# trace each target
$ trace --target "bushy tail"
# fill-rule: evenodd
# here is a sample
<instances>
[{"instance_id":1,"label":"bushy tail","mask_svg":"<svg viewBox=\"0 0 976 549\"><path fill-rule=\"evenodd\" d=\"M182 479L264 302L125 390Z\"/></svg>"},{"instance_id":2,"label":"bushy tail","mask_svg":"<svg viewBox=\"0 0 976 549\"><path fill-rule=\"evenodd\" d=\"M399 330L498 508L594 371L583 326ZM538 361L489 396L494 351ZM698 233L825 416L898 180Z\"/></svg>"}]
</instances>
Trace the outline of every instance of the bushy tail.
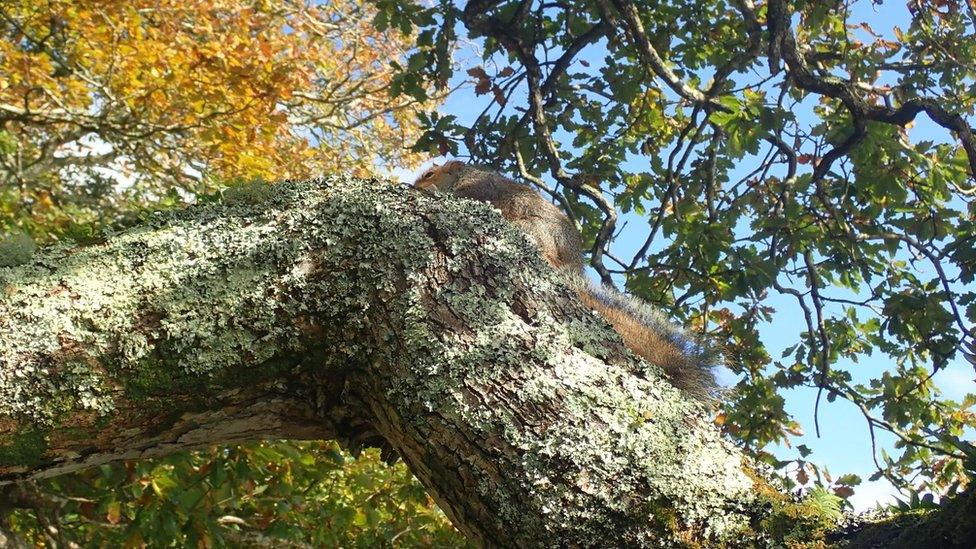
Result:
<instances>
[{"instance_id":1,"label":"bushy tail","mask_svg":"<svg viewBox=\"0 0 976 549\"><path fill-rule=\"evenodd\" d=\"M695 398L706 400L714 395L717 386L711 368L719 363L717 353L701 341L669 322L660 311L635 297L628 296L608 287L598 286L581 274L574 273L567 276L571 286L576 290L584 304L600 313L621 336L626 346L637 355L662 369L672 384Z\"/></svg>"}]
</instances>

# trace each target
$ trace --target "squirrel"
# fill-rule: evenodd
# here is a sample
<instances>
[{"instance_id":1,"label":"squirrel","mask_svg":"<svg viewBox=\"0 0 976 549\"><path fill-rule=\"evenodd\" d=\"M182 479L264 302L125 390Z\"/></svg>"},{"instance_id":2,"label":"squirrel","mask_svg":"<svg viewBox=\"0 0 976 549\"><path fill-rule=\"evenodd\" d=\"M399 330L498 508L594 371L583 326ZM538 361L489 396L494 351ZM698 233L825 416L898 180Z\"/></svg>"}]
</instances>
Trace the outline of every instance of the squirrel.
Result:
<instances>
[{"instance_id":1,"label":"squirrel","mask_svg":"<svg viewBox=\"0 0 976 549\"><path fill-rule=\"evenodd\" d=\"M704 400L713 394L716 386L711 370L712 358L702 343L669 323L656 309L634 297L627 296L607 286L597 286L584 275L582 254L583 246L580 234L562 210L546 200L535 190L491 171L454 160L441 165L435 165L422 173L414 182L413 187L429 193L439 192L486 202L500 210L502 216L523 230L540 251L543 259L559 272L585 305L601 314L621 336L626 346L637 355L663 370L671 384L693 397Z\"/></svg>"}]
</instances>

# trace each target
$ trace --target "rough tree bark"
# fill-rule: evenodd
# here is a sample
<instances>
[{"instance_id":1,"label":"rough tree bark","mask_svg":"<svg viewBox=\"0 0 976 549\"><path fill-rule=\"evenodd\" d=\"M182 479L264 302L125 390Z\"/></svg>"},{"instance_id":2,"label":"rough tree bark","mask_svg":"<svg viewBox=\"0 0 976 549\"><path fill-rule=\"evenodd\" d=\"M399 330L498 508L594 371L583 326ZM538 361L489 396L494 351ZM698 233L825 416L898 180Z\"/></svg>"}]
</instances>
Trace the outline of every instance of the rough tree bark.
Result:
<instances>
[{"instance_id":1,"label":"rough tree bark","mask_svg":"<svg viewBox=\"0 0 976 549\"><path fill-rule=\"evenodd\" d=\"M832 524L825 512L777 493L712 426L707 411L665 383L657 370L634 359L602 320L581 306L521 235L484 204L428 198L382 182L333 179L240 188L223 201L146 219L143 224L94 244L47 248L26 265L0 270L0 482L56 474L112 460L150 456L216 443L271 437L338 439L352 449L373 444L402 457L462 531L486 546L646 545L819 543Z\"/></svg>"}]
</instances>

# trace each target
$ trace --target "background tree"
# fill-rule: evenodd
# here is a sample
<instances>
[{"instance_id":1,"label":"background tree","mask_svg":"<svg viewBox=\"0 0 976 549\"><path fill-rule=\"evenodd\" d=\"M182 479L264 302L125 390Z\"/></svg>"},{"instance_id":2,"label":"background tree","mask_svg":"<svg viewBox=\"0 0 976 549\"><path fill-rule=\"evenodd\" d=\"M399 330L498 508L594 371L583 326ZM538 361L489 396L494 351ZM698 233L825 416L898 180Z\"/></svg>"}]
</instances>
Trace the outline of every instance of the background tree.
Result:
<instances>
[{"instance_id":1,"label":"background tree","mask_svg":"<svg viewBox=\"0 0 976 549\"><path fill-rule=\"evenodd\" d=\"M415 110L433 103L405 96L392 100L386 91L399 84L390 64L412 48L413 37L398 30L377 31L372 24L375 9L353 0L312 5L301 1L84 2L16 0L0 4L0 235L25 231L39 241L69 238L84 241L121 217L150 208L175 206L241 181L298 177L339 170L368 176L382 167L411 166L419 157L408 150L419 135ZM106 466L61 477L6 487L6 522L32 542L50 546L148 544L196 545L294 539L317 545L374 546L392 541L424 545L462 542L403 465L388 469L375 451L354 459L331 443L278 443L225 447L158 460ZM1 263L11 258L8 252L25 238L15 235L0 244Z\"/></svg>"},{"instance_id":2,"label":"background tree","mask_svg":"<svg viewBox=\"0 0 976 549\"><path fill-rule=\"evenodd\" d=\"M786 466L763 449L773 442L788 442L800 427L784 410L783 390L802 386L817 390L816 404L841 398L853 404L870 428L876 473L904 489L948 495L967 483L976 451L965 439L976 425L973 394L958 402L942 396L934 382L952 359L973 361L976 296L972 285L976 271L976 140L973 135L976 6L970 1L908 1L907 28L870 24L853 13L903 6L894 2L751 0L662 1L604 0L566 2L473 0L461 7L447 1L428 8L379 1L379 24L416 25L423 48L408 63L431 82L449 82L453 73L437 44L454 40L460 26L483 47L483 64L467 70L484 102L471 121L431 114L419 149L464 155L518 175L550 195L577 221L590 245L588 261L599 277L661 306L725 347L728 367L741 378L720 421L730 435L776 466ZM792 301L800 329L781 357L771 357L756 327L774 316L776 296ZM832 483L805 459L808 451L802 446L792 469L796 483ZM632 250L612 246L623 217L633 221L628 230L642 232ZM883 372L859 371L857 360L873 353L889 357ZM875 446L875 434L884 431L895 436L895 456ZM847 495L859 479L849 474L834 481L837 494Z\"/></svg>"},{"instance_id":3,"label":"background tree","mask_svg":"<svg viewBox=\"0 0 976 549\"><path fill-rule=\"evenodd\" d=\"M0 83L0 191L3 228L17 226L35 233L53 231L64 224L104 219L135 204L154 203L167 194L175 200L193 193L210 192L231 179L290 178L340 169L363 175L374 173L377 165L408 166L419 158L405 149L414 140L418 126L414 112L424 101L405 96L391 100L386 92L394 83L390 61L402 58L413 38L396 32L377 32L371 24L372 9L360 2L348 1L310 5L301 1L76 2L54 1L5 2L0 13Z\"/></svg>"}]
</instances>

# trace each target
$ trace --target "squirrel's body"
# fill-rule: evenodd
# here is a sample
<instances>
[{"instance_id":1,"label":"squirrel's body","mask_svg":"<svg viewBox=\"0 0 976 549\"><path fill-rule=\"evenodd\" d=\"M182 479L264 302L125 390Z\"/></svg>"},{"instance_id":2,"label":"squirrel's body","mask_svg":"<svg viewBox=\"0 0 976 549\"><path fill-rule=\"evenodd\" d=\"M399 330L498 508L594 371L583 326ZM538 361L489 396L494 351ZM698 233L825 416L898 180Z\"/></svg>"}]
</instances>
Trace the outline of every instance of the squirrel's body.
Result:
<instances>
[{"instance_id":1,"label":"squirrel's body","mask_svg":"<svg viewBox=\"0 0 976 549\"><path fill-rule=\"evenodd\" d=\"M695 396L706 397L714 388L714 380L702 346L668 323L659 312L643 302L606 287L596 287L583 275L582 242L579 233L564 213L534 190L495 173L457 161L450 161L441 166L435 166L425 172L415 181L414 186L425 191L437 191L490 203L508 220L521 228L539 249L544 259L563 274L569 284L578 294L585 305L599 312L619 333L627 347L650 363L662 368L675 386Z\"/></svg>"},{"instance_id":2,"label":"squirrel's body","mask_svg":"<svg viewBox=\"0 0 976 549\"><path fill-rule=\"evenodd\" d=\"M544 259L555 268L582 272L582 241L577 230L559 208L542 198L536 191L493 172L466 165L459 161L450 161L441 166L436 166L427 171L414 183L420 189L435 189L461 197L487 202L500 210L505 218L520 227L539 248Z\"/></svg>"}]
</instances>

